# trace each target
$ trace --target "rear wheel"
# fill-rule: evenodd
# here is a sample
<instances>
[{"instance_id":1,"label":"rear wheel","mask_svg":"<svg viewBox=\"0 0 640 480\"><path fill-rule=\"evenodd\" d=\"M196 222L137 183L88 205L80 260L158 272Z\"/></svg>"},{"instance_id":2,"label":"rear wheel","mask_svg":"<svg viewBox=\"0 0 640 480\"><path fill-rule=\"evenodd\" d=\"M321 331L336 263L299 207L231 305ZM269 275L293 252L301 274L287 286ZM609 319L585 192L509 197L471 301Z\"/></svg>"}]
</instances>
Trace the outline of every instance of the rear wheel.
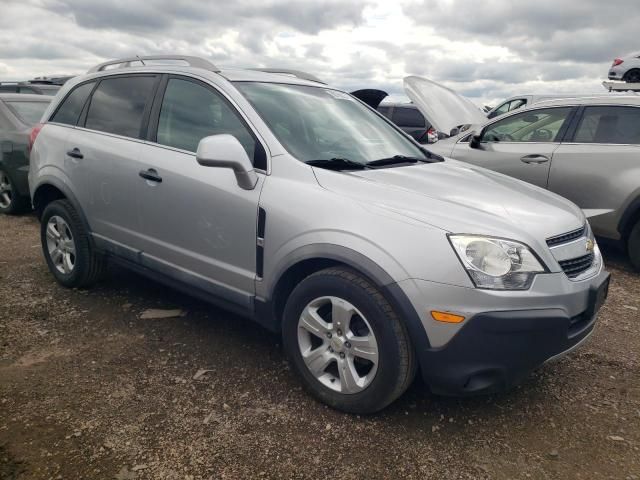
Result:
<instances>
[{"instance_id":1,"label":"rear wheel","mask_svg":"<svg viewBox=\"0 0 640 480\"><path fill-rule=\"evenodd\" d=\"M355 272L345 268L330 268L316 273L306 278L292 292L286 304L283 321L283 343L293 366L310 392L320 400L334 408L348 412L365 414L379 411L397 399L409 386L415 375L415 360L406 329L380 291L366 279Z\"/></svg>"},{"instance_id":2,"label":"rear wheel","mask_svg":"<svg viewBox=\"0 0 640 480\"><path fill-rule=\"evenodd\" d=\"M633 266L638 270L640 270L640 219L635 225L631 231L627 242L628 252L629 257Z\"/></svg>"},{"instance_id":3,"label":"rear wheel","mask_svg":"<svg viewBox=\"0 0 640 480\"><path fill-rule=\"evenodd\" d=\"M65 200L56 200L45 207L41 220L41 240L44 256L51 272L59 283L66 287L86 287L92 285L101 277L105 265L104 258L95 251L89 239L89 235L78 214L69 201Z\"/></svg>"},{"instance_id":4,"label":"rear wheel","mask_svg":"<svg viewBox=\"0 0 640 480\"><path fill-rule=\"evenodd\" d=\"M632 69L625 74L624 78L625 82L630 83L640 83L640 69Z\"/></svg>"},{"instance_id":5,"label":"rear wheel","mask_svg":"<svg viewBox=\"0 0 640 480\"><path fill-rule=\"evenodd\" d=\"M27 210L29 206L29 198L19 195L15 187L13 182L9 176L4 170L0 170L0 212L7 214L15 214L23 212Z\"/></svg>"}]
</instances>

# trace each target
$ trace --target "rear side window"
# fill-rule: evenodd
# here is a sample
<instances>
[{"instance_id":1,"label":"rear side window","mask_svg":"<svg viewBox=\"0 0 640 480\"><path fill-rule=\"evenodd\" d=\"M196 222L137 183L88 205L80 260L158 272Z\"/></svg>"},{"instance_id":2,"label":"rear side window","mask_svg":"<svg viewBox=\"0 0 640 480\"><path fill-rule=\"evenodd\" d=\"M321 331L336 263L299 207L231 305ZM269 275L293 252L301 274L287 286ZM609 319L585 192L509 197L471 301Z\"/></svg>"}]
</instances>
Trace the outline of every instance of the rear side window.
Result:
<instances>
[{"instance_id":1,"label":"rear side window","mask_svg":"<svg viewBox=\"0 0 640 480\"><path fill-rule=\"evenodd\" d=\"M406 127L414 127L416 128L425 127L425 123L424 118L420 112L416 109L403 107L396 107L393 112L393 122L399 126Z\"/></svg>"},{"instance_id":2,"label":"rear side window","mask_svg":"<svg viewBox=\"0 0 640 480\"><path fill-rule=\"evenodd\" d=\"M574 142L579 143L636 144L640 144L640 108L635 107L613 106L603 106L601 107L586 107L582 118L575 134Z\"/></svg>"},{"instance_id":3,"label":"rear side window","mask_svg":"<svg viewBox=\"0 0 640 480\"><path fill-rule=\"evenodd\" d=\"M7 101L6 103L18 118L25 124L31 126L39 122L49 103L50 102L36 102L32 101L28 102L20 101Z\"/></svg>"},{"instance_id":4,"label":"rear side window","mask_svg":"<svg viewBox=\"0 0 640 480\"><path fill-rule=\"evenodd\" d=\"M157 132L157 143L195 152L200 140L205 137L218 134L230 134L237 138L244 148L250 159L254 160L257 142L234 110L221 95L209 88L191 81L173 78L168 81L161 108Z\"/></svg>"},{"instance_id":5,"label":"rear side window","mask_svg":"<svg viewBox=\"0 0 640 480\"><path fill-rule=\"evenodd\" d=\"M81 112L95 84L95 82L90 82L78 86L65 98L52 117L49 121L76 126Z\"/></svg>"},{"instance_id":6,"label":"rear side window","mask_svg":"<svg viewBox=\"0 0 640 480\"><path fill-rule=\"evenodd\" d=\"M89 129L135 138L140 138L145 110L153 95L153 86L157 77L151 76L132 76L130 77L117 77L107 78L101 81L92 96L86 118L85 127Z\"/></svg>"},{"instance_id":7,"label":"rear side window","mask_svg":"<svg viewBox=\"0 0 640 480\"><path fill-rule=\"evenodd\" d=\"M386 117L390 119L391 117L391 107L385 106L379 106L377 110L380 113Z\"/></svg>"}]
</instances>

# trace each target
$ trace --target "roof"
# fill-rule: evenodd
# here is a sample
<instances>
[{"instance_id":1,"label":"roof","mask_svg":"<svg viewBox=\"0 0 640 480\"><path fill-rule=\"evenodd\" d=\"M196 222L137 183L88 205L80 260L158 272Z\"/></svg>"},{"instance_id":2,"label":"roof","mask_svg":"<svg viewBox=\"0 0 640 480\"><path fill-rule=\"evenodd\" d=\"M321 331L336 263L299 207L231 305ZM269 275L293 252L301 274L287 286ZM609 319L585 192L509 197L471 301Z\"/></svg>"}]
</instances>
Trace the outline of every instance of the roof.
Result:
<instances>
[{"instance_id":1,"label":"roof","mask_svg":"<svg viewBox=\"0 0 640 480\"><path fill-rule=\"evenodd\" d=\"M50 103L54 97L50 96L35 94L6 93L0 93L0 100L13 101L24 101L43 102Z\"/></svg>"},{"instance_id":2,"label":"roof","mask_svg":"<svg viewBox=\"0 0 640 480\"><path fill-rule=\"evenodd\" d=\"M619 95L604 95L589 97L559 98L540 102L533 104L527 108L538 108L546 106L577 105L640 105L640 95Z\"/></svg>"}]
</instances>

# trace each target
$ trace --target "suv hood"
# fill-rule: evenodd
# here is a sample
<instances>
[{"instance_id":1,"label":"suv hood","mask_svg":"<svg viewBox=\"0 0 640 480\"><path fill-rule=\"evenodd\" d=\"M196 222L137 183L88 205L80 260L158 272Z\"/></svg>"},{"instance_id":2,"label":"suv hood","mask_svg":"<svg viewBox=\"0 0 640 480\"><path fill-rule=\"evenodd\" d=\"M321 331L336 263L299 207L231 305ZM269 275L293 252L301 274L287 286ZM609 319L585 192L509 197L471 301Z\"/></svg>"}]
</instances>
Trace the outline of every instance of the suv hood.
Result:
<instances>
[{"instance_id":1,"label":"suv hood","mask_svg":"<svg viewBox=\"0 0 640 480\"><path fill-rule=\"evenodd\" d=\"M531 237L538 242L550 237L580 228L585 222L584 214L578 207L564 198L537 187L501 174L453 160L448 159L443 162L402 167L346 172L337 172L314 167L315 176L322 187L362 203L369 210L379 208L454 233L469 233L499 236L527 242Z\"/></svg>"},{"instance_id":2,"label":"suv hood","mask_svg":"<svg viewBox=\"0 0 640 480\"><path fill-rule=\"evenodd\" d=\"M407 95L419 109L424 116L429 119L434 128L439 131L448 134L459 125L482 124L487 123L487 117L473 102L450 89L428 79L416 76L409 76L404 79L404 89Z\"/></svg>"}]
</instances>

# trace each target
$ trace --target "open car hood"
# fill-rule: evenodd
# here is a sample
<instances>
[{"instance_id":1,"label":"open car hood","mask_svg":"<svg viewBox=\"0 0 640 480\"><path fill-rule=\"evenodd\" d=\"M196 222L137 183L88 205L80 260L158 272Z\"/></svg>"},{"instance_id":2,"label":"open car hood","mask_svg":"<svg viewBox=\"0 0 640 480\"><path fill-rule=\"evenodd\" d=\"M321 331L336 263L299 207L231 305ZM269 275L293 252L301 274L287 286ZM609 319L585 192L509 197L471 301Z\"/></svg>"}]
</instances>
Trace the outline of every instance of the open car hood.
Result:
<instances>
[{"instance_id":1,"label":"open car hood","mask_svg":"<svg viewBox=\"0 0 640 480\"><path fill-rule=\"evenodd\" d=\"M462 125L483 124L487 122L487 118L477 106L467 98L462 96L450 89L423 77L409 76L404 79L404 89L407 95L418 108L425 117L429 119L434 128L439 131L448 134L454 129Z\"/></svg>"},{"instance_id":2,"label":"open car hood","mask_svg":"<svg viewBox=\"0 0 640 480\"><path fill-rule=\"evenodd\" d=\"M351 94L371 107L377 109L382 100L388 96L388 94L382 90L372 89L361 89L350 93Z\"/></svg>"}]
</instances>

